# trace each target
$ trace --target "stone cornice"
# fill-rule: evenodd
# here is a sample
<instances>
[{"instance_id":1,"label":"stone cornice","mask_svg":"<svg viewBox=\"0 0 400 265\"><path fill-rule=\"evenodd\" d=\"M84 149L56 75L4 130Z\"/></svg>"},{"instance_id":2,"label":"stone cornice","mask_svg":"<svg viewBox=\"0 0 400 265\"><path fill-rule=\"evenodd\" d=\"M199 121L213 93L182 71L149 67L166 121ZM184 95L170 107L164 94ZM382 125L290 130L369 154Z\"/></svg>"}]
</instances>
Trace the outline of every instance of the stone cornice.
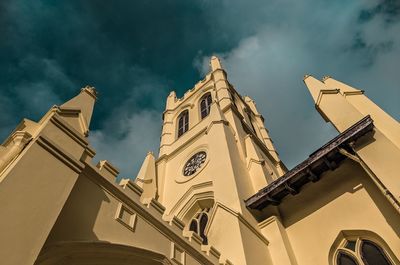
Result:
<instances>
[{"instance_id":1,"label":"stone cornice","mask_svg":"<svg viewBox=\"0 0 400 265\"><path fill-rule=\"evenodd\" d=\"M70 154L57 144L44 135L42 135L37 138L36 142L42 147L49 152L66 165L70 167L73 170L78 173L81 173L84 167L83 163L77 160Z\"/></svg>"}]
</instances>

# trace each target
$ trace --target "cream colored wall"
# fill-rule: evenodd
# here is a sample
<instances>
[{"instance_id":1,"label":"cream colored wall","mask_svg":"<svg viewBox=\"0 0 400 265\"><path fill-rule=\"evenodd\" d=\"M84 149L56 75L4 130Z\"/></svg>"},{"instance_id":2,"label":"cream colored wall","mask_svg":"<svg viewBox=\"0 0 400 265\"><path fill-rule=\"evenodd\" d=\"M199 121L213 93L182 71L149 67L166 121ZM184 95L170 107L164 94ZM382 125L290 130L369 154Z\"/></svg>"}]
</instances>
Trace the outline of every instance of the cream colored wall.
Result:
<instances>
[{"instance_id":1,"label":"cream colored wall","mask_svg":"<svg viewBox=\"0 0 400 265\"><path fill-rule=\"evenodd\" d=\"M29 149L25 151L22 157L15 162L19 163L11 169L7 176L0 184L0 216L0 231L1 235L0 246L0 256L3 264L33 264L64 203L67 198L72 187L77 178L77 173L73 170L64 164L37 144L33 144Z\"/></svg>"},{"instance_id":2,"label":"cream colored wall","mask_svg":"<svg viewBox=\"0 0 400 265\"><path fill-rule=\"evenodd\" d=\"M2 217L0 221L0 231L1 235L0 246L0 255L3 264L33 264L73 187L78 177L79 173L83 168L83 163L78 160L82 157L89 157L92 153L84 138L62 119L62 113L56 108L52 108L37 125L17 128L29 130L32 137L31 141L17 155L0 174L0 200L1 204L0 211Z\"/></svg>"},{"instance_id":3,"label":"cream colored wall","mask_svg":"<svg viewBox=\"0 0 400 265\"><path fill-rule=\"evenodd\" d=\"M304 81L308 87L318 110L339 132L342 132L360 120L366 115L371 112L373 115L375 128L373 134L370 138L365 138L365 142L359 144L353 148L361 160L379 180L382 189L387 189L393 196L392 201L396 208L400 211L400 184L398 170L398 161L400 161L400 150L396 144L397 142L392 134L386 132L391 129L394 131L400 131L400 124L389 117L378 108L374 107L372 102L361 93L351 95L351 97L360 97L364 103L368 102L368 104L361 106L354 99L350 99L346 96L346 87L340 86L333 88L331 83L329 82L330 78L326 80L326 84L318 80L311 76L307 76Z\"/></svg>"},{"instance_id":4,"label":"cream colored wall","mask_svg":"<svg viewBox=\"0 0 400 265\"><path fill-rule=\"evenodd\" d=\"M332 172L326 173L319 182L307 184L299 194L284 200L279 207L281 217L297 261L299 265L318 264L328 264L328 256L330 248L341 231L348 230L367 230L377 234L384 239L400 259L400 238L400 217L361 168L354 162L347 160L339 168Z\"/></svg>"},{"instance_id":5,"label":"cream colored wall","mask_svg":"<svg viewBox=\"0 0 400 265\"><path fill-rule=\"evenodd\" d=\"M254 253L266 260L268 255L267 241L258 228L256 220L245 207L244 200L272 181L271 173L275 176L282 175L277 168L280 161L273 156L265 145L265 140L257 120L262 118L256 111L255 104L251 101L247 103L235 92L227 80L225 73L218 62L207 76L192 89L187 92L181 99L177 99L175 93L171 93L168 97L166 107L160 147L160 156L156 162L159 200L166 208L166 213L176 215L186 222L186 230L188 222L194 213L206 204L210 207L214 205L208 227L208 241L236 264L254 264ZM190 157L200 151L206 151L207 159L199 171L192 176L183 176L183 167ZM185 110L189 110L189 130L180 137L177 137L178 117ZM200 114L200 100L207 93L211 93L213 103L209 115L202 120ZM248 115L252 116L256 132L252 133L252 127ZM236 108L231 95L237 97ZM250 133L253 138L245 139ZM264 169L255 170L258 165ZM232 240L227 238L237 238Z\"/></svg>"},{"instance_id":6,"label":"cream colored wall","mask_svg":"<svg viewBox=\"0 0 400 265\"><path fill-rule=\"evenodd\" d=\"M173 222L163 221L163 215L164 209L155 202L147 206L139 203L141 192L137 186L133 191L128 187L124 189L108 181L94 168L89 167L79 178L45 245L50 246L58 242L69 241L103 241L146 249L164 255L170 260L171 246L171 241L185 251L186 265L197 264L219 264L219 255L209 255L201 251L201 244L192 238L189 240L183 237L183 228L179 222ZM121 203L131 211L136 216L134 226L130 227L118 221L116 215ZM132 182L128 185L136 186ZM221 265L225 262L221 258Z\"/></svg>"}]
</instances>

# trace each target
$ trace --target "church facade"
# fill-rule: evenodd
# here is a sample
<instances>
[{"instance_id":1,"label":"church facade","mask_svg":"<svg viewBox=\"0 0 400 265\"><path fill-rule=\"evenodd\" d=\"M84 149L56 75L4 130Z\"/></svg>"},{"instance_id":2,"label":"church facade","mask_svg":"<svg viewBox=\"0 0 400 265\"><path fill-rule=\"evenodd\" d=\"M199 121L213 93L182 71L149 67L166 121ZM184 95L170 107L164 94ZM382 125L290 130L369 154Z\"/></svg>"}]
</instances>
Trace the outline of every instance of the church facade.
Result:
<instances>
[{"instance_id":1,"label":"church facade","mask_svg":"<svg viewBox=\"0 0 400 265\"><path fill-rule=\"evenodd\" d=\"M197 264L274 265L400 265L400 124L364 95L363 91L326 76L322 81L306 75L304 81L314 100L317 111L338 130L338 135L289 171L280 159L254 101L248 97L242 97L229 82L218 58L212 56L210 73L179 99L172 91L166 101L158 156L148 153L135 180L123 179L117 183L118 169L106 160L94 163L95 150L91 146L88 138L90 122L97 95L94 88L86 87L75 97L60 106L54 106L37 122L25 119L21 122L0 147L0 263L5 265L24 264L49 265L94 264L98 265L159 264L193 265Z\"/></svg>"}]
</instances>

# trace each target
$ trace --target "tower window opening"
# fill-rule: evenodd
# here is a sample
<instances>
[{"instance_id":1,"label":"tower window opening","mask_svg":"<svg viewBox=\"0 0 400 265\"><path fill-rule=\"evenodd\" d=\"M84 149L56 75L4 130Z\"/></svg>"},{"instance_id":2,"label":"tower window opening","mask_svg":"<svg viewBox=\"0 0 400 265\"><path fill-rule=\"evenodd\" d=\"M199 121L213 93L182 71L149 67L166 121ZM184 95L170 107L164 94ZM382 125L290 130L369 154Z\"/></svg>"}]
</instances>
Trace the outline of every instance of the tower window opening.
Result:
<instances>
[{"instance_id":1,"label":"tower window opening","mask_svg":"<svg viewBox=\"0 0 400 265\"><path fill-rule=\"evenodd\" d=\"M203 245L207 245L208 243L208 239L205 233L205 229L207 225L209 218L208 214L209 210L208 208L204 209L203 209L195 215L195 217L191 220L189 228L190 231L192 231L197 234L202 238L202 243Z\"/></svg>"},{"instance_id":2,"label":"tower window opening","mask_svg":"<svg viewBox=\"0 0 400 265\"><path fill-rule=\"evenodd\" d=\"M196 219L193 219L190 224L189 230L194 232L197 233L198 233L198 223Z\"/></svg>"},{"instance_id":3,"label":"tower window opening","mask_svg":"<svg viewBox=\"0 0 400 265\"><path fill-rule=\"evenodd\" d=\"M210 93L207 93L206 95L202 97L200 104L201 119L202 119L209 115L210 111L211 104L212 102L212 98Z\"/></svg>"},{"instance_id":4,"label":"tower window opening","mask_svg":"<svg viewBox=\"0 0 400 265\"><path fill-rule=\"evenodd\" d=\"M208 215L206 213L202 213L201 218L200 216L200 220L199 229L200 227L199 233L203 240L203 244L207 245L208 244L208 240L206 235L204 233L206 226L208 222Z\"/></svg>"},{"instance_id":5,"label":"tower window opening","mask_svg":"<svg viewBox=\"0 0 400 265\"><path fill-rule=\"evenodd\" d=\"M179 115L178 120L178 137L179 137L184 134L184 133L188 131L189 125L189 114L187 110L185 110Z\"/></svg>"}]
</instances>

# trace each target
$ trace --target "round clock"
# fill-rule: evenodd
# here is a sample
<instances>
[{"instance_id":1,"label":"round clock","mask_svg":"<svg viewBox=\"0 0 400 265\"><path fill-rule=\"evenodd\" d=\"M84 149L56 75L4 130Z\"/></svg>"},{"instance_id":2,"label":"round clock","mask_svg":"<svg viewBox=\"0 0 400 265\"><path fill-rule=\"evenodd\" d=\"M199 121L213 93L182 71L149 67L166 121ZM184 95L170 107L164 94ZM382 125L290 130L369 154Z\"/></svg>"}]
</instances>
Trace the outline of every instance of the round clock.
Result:
<instances>
[{"instance_id":1,"label":"round clock","mask_svg":"<svg viewBox=\"0 0 400 265\"><path fill-rule=\"evenodd\" d=\"M207 154L206 156L206 152L202 151L195 154L188 160L184 166L183 171L183 175L186 176L190 176L194 174L203 164L206 160Z\"/></svg>"}]
</instances>

